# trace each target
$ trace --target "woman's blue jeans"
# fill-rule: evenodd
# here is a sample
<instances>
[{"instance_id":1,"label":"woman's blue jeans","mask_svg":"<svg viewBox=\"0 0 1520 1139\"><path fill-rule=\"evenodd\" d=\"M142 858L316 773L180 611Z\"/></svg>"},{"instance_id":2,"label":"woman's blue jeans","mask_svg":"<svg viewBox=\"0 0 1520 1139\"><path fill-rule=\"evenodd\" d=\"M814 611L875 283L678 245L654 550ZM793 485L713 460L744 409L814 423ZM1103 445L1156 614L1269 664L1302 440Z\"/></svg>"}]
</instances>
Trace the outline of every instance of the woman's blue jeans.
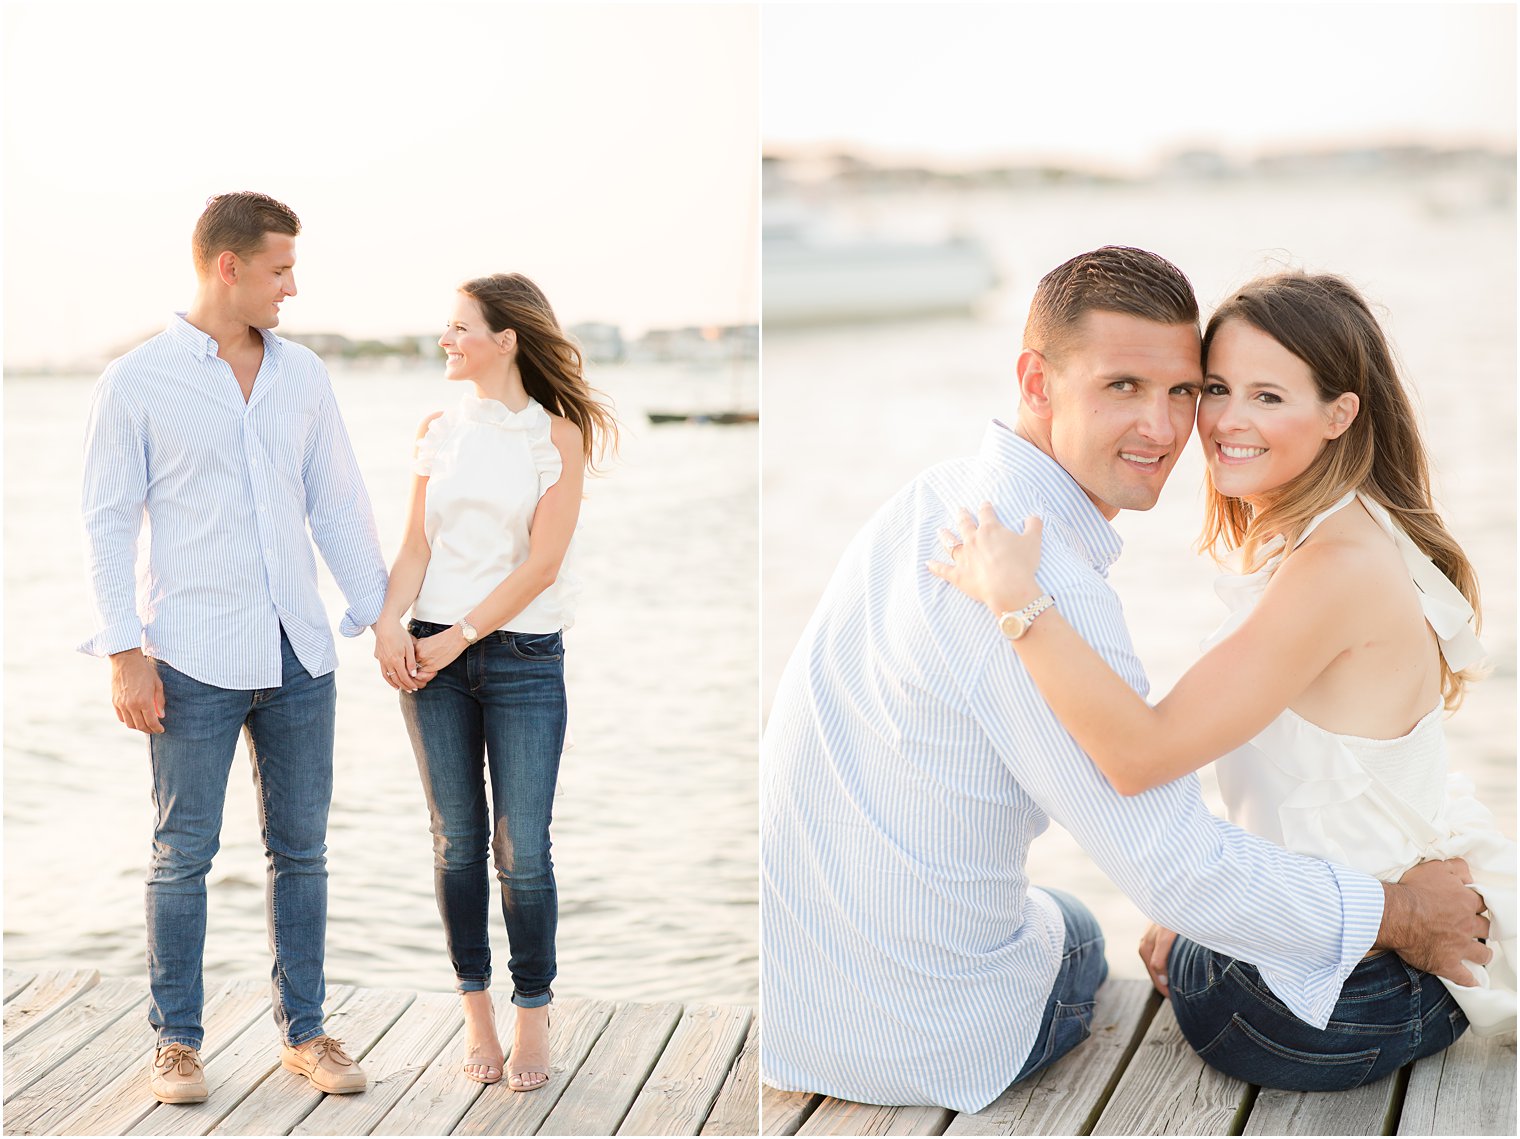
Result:
<instances>
[{"instance_id":1,"label":"woman's blue jeans","mask_svg":"<svg viewBox=\"0 0 1520 1139\"><path fill-rule=\"evenodd\" d=\"M1255 967L1179 937L1172 948L1167 971L1171 1002L1184 1037L1210 1066L1250 1083L1273 1088L1304 1091L1343 1090L1376 1081L1408 1063L1448 1048L1467 1027L1466 1018L1438 978L1410 967L1389 951L1362 960L1347 978L1326 1029L1316 1029L1293 1015L1267 988Z\"/></svg>"},{"instance_id":2,"label":"woman's blue jeans","mask_svg":"<svg viewBox=\"0 0 1520 1139\"><path fill-rule=\"evenodd\" d=\"M1014 1082L1022 1080L1049 1066L1073 1049L1090 1035L1097 991L1107 977L1108 969L1104 952L1104 939L1096 918L1077 898L1063 891L1041 887L1061 908L1065 926L1062 960L1044 1011L1040 1027L1029 1055Z\"/></svg>"},{"instance_id":3,"label":"woman's blue jeans","mask_svg":"<svg viewBox=\"0 0 1520 1139\"><path fill-rule=\"evenodd\" d=\"M487 990L491 979L488 858L495 862L509 944L514 1005L533 1008L549 1002L556 968L557 893L550 850L552 804L567 721L561 633L537 634L497 631L483 636L416 693L401 693L401 706L414 749L429 810L434 850L435 890L459 992ZM445 630L446 625L411 621L411 634L423 638Z\"/></svg>"},{"instance_id":4,"label":"woman's blue jeans","mask_svg":"<svg viewBox=\"0 0 1520 1139\"><path fill-rule=\"evenodd\" d=\"M273 1012L286 1043L299 1044L322 1034L327 883L325 834L332 791L335 685L333 674L310 677L282 632L282 682L279 687L255 690L222 689L196 680L159 661L156 667L165 692L164 732L149 736L155 816L154 841L146 887L150 1015L160 1046L178 1042L199 1049L202 1043L203 957L206 927L206 877L218 848L228 777L240 732L246 734L267 861L267 916L273 957Z\"/></svg>"}]
</instances>

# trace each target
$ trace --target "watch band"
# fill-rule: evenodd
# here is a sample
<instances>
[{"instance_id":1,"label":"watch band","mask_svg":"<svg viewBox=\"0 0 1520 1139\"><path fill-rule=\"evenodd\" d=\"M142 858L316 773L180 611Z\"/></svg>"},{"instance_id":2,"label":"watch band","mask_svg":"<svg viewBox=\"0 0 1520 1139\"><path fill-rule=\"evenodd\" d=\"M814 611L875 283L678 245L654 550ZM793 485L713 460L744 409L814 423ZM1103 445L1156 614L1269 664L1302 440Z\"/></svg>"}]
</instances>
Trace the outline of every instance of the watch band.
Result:
<instances>
[{"instance_id":1,"label":"watch band","mask_svg":"<svg viewBox=\"0 0 1520 1139\"><path fill-rule=\"evenodd\" d=\"M1011 641L1021 639L1037 617L1055 604L1053 597L1048 593L1042 595L1023 609L1006 611L997 616L997 624L1001 633Z\"/></svg>"},{"instance_id":2,"label":"watch band","mask_svg":"<svg viewBox=\"0 0 1520 1139\"><path fill-rule=\"evenodd\" d=\"M479 635L473 626L469 623L467 619L461 618L459 622L460 627L465 640L468 645L472 645L477 642Z\"/></svg>"}]
</instances>

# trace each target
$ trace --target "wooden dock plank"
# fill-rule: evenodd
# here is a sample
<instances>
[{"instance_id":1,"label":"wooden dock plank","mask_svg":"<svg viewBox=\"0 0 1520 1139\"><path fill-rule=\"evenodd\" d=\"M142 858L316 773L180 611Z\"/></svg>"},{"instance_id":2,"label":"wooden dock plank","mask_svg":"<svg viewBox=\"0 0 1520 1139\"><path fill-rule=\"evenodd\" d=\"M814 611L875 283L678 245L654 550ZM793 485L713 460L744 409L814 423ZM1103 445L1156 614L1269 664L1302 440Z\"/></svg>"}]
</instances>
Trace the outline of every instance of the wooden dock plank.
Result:
<instances>
[{"instance_id":1,"label":"wooden dock plank","mask_svg":"<svg viewBox=\"0 0 1520 1139\"><path fill-rule=\"evenodd\" d=\"M633 1135L696 1135L704 1124L729 1070L742 1047L753 1013L747 1008L701 1005L689 1007L676 1029L658 1064L617 1133Z\"/></svg>"},{"instance_id":2,"label":"wooden dock plank","mask_svg":"<svg viewBox=\"0 0 1520 1139\"><path fill-rule=\"evenodd\" d=\"M1230 1135L1250 1089L1248 1085L1210 1069L1191 1049L1181 1033L1170 1005L1162 1004L1094 1128L1094 1135Z\"/></svg>"},{"instance_id":3,"label":"wooden dock plank","mask_svg":"<svg viewBox=\"0 0 1520 1139\"><path fill-rule=\"evenodd\" d=\"M1516 1039L1514 1034L1483 1039L1469 1034L1446 1051L1413 1064L1397 1133L1401 1135L1516 1135Z\"/></svg>"},{"instance_id":4,"label":"wooden dock plank","mask_svg":"<svg viewBox=\"0 0 1520 1139\"><path fill-rule=\"evenodd\" d=\"M825 1097L815 1093L783 1091L762 1083L760 1104L761 1128L760 1135L794 1135L806 1120L821 1104Z\"/></svg>"},{"instance_id":5,"label":"wooden dock plank","mask_svg":"<svg viewBox=\"0 0 1520 1139\"><path fill-rule=\"evenodd\" d=\"M306 1077L278 1067L212 1129L211 1135L285 1135L306 1118L324 1098L324 1094L314 1088ZM361 1062L391 1026L395 1024L415 998L413 991L393 989L359 989L325 1019L324 1027L328 1034L341 1041L349 1055Z\"/></svg>"},{"instance_id":6,"label":"wooden dock plank","mask_svg":"<svg viewBox=\"0 0 1520 1139\"><path fill-rule=\"evenodd\" d=\"M27 986L35 979L35 974L11 969L3 969L3 1001L7 1003Z\"/></svg>"},{"instance_id":7,"label":"wooden dock plank","mask_svg":"<svg viewBox=\"0 0 1520 1139\"><path fill-rule=\"evenodd\" d=\"M1099 989L1090 1038L1047 1069L1013 1085L981 1112L957 1115L946 1130L946 1135L1085 1135L1093 1125L1122 1068L1162 1000L1147 980L1109 980Z\"/></svg>"},{"instance_id":8,"label":"wooden dock plank","mask_svg":"<svg viewBox=\"0 0 1520 1139\"><path fill-rule=\"evenodd\" d=\"M1242 1133L1248 1136L1316 1135L1320 1136L1381 1135L1398 1091L1398 1081L1395 1074L1371 1084L1341 1092L1298 1092L1261 1088Z\"/></svg>"},{"instance_id":9,"label":"wooden dock plank","mask_svg":"<svg viewBox=\"0 0 1520 1139\"><path fill-rule=\"evenodd\" d=\"M363 1095L326 1096L290 1133L297 1135L368 1135L405 1094L458 1030L462 1021L459 996L451 993L422 993L363 1059L362 1063L371 1083Z\"/></svg>"},{"instance_id":10,"label":"wooden dock plank","mask_svg":"<svg viewBox=\"0 0 1520 1139\"><path fill-rule=\"evenodd\" d=\"M454 1129L454 1135L527 1135L539 1132L558 1134L544 1121L559 1104L563 1095L577 1083L588 1056L606 1033L618 1006L610 1001L567 1001L557 1003L552 1025L550 1080L542 1088L527 1094L512 1092L505 1080L486 1089ZM512 1022L510 1015L502 1023L504 1035Z\"/></svg>"},{"instance_id":11,"label":"wooden dock plank","mask_svg":"<svg viewBox=\"0 0 1520 1139\"><path fill-rule=\"evenodd\" d=\"M758 1056L760 1033L760 1023L758 1015L752 1022L744 1045L701 1131L702 1135L725 1136L752 1136L759 1134L759 1073Z\"/></svg>"},{"instance_id":12,"label":"wooden dock plank","mask_svg":"<svg viewBox=\"0 0 1520 1139\"><path fill-rule=\"evenodd\" d=\"M214 1072L208 1064L209 1099L199 1104L159 1105L125 1132L130 1135L204 1135L211 1131L279 1066L279 1036L274 1026L255 1020L217 1055ZM328 1016L332 1015L355 992L351 986L330 986L327 997Z\"/></svg>"},{"instance_id":13,"label":"wooden dock plank","mask_svg":"<svg viewBox=\"0 0 1520 1139\"><path fill-rule=\"evenodd\" d=\"M464 1053L463 1019L461 1011L454 1022L459 1026L440 1051L376 1126L374 1133L385 1135L449 1135L485 1087L464 1077L461 1070ZM494 996L494 1014L498 1024L509 1023L511 1015L510 988L505 987Z\"/></svg>"},{"instance_id":14,"label":"wooden dock plank","mask_svg":"<svg viewBox=\"0 0 1520 1139\"><path fill-rule=\"evenodd\" d=\"M67 1060L118 1019L136 1007L144 1005L147 998L146 986L140 982L110 978L79 993L44 1021L47 1030L30 1032L18 1043L7 1043L4 1053L4 1083L7 1102L63 1061Z\"/></svg>"},{"instance_id":15,"label":"wooden dock plank","mask_svg":"<svg viewBox=\"0 0 1520 1139\"><path fill-rule=\"evenodd\" d=\"M685 1010L679 1003L639 1005L626 1003L617 1005L605 1027L551 1113L545 1118L542 1130L551 1135L612 1135L623 1121L664 1050Z\"/></svg>"},{"instance_id":16,"label":"wooden dock plank","mask_svg":"<svg viewBox=\"0 0 1520 1139\"><path fill-rule=\"evenodd\" d=\"M5 1048L8 1052L21 1037L82 993L96 986L100 979L99 971L68 968L45 971L15 997L4 1004L3 1021L3 1033Z\"/></svg>"},{"instance_id":17,"label":"wooden dock plank","mask_svg":"<svg viewBox=\"0 0 1520 1139\"><path fill-rule=\"evenodd\" d=\"M87 1069L76 1072L81 1086L97 1089L81 1098L61 1104L61 1113L44 1125L47 1133L77 1135L120 1135L158 1106L149 1089L149 1071L157 1035L145 1016L132 1014L121 1019L72 1059L70 1068L87 1063ZM218 987L207 1000L203 1012L204 1044L201 1052L211 1081L217 1078L216 1059L229 1043L252 1024L271 1015L270 987L267 982L229 981ZM69 1076L61 1071L57 1076L61 1088ZM41 1080L27 1094L44 1088Z\"/></svg>"},{"instance_id":18,"label":"wooden dock plank","mask_svg":"<svg viewBox=\"0 0 1520 1139\"><path fill-rule=\"evenodd\" d=\"M937 1135L943 1133L954 1112L946 1108L926 1106L886 1106L865 1104L826 1097L797 1131L797 1135Z\"/></svg>"}]
</instances>

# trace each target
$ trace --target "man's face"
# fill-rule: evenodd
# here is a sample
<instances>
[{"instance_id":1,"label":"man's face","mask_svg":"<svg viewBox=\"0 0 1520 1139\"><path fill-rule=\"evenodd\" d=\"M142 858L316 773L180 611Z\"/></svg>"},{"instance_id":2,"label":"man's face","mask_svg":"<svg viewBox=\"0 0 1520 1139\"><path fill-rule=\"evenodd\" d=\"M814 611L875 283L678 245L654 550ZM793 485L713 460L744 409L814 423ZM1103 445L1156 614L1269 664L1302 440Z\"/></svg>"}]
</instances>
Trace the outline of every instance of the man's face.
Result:
<instances>
[{"instance_id":1,"label":"man's face","mask_svg":"<svg viewBox=\"0 0 1520 1139\"><path fill-rule=\"evenodd\" d=\"M1168 325L1110 311L1089 311L1083 318L1074 342L1058 363L1046 359L1052 456L1071 474L1105 516L1111 519L1122 509L1150 510L1191 433L1202 378L1199 335L1194 325Z\"/></svg>"},{"instance_id":2,"label":"man's face","mask_svg":"<svg viewBox=\"0 0 1520 1139\"><path fill-rule=\"evenodd\" d=\"M232 289L232 299L239 318L253 328L274 328L279 324L281 302L297 293L294 277L295 239L292 235L271 232L265 234L262 246L246 259L238 258L238 277Z\"/></svg>"}]
</instances>

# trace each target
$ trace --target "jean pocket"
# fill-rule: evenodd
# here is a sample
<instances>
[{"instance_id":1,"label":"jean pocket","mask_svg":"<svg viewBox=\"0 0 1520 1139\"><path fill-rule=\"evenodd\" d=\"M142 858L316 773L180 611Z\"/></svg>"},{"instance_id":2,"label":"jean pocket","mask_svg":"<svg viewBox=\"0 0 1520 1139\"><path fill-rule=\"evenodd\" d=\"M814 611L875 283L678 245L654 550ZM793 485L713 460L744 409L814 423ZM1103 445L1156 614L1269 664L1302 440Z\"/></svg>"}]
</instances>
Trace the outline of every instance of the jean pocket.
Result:
<instances>
[{"instance_id":1,"label":"jean pocket","mask_svg":"<svg viewBox=\"0 0 1520 1139\"><path fill-rule=\"evenodd\" d=\"M530 634L512 633L508 635L508 644L515 656L523 661L546 662L562 661L563 656L562 634L558 632L545 634Z\"/></svg>"},{"instance_id":2,"label":"jean pocket","mask_svg":"<svg viewBox=\"0 0 1520 1139\"><path fill-rule=\"evenodd\" d=\"M1057 1003L1053 1014L1042 1066L1054 1062L1083 1042L1091 1033L1091 1026L1096 1002L1091 1001L1075 1004Z\"/></svg>"},{"instance_id":3,"label":"jean pocket","mask_svg":"<svg viewBox=\"0 0 1520 1139\"><path fill-rule=\"evenodd\" d=\"M1210 1042L1199 1050L1199 1056L1216 1069L1247 1082L1271 1088L1302 1091L1323 1091L1344 1090L1360 1086L1368 1079L1381 1054L1381 1047L1348 1052L1309 1051L1289 1046L1274 1040L1247 1022L1241 1014L1235 1013L1226 1027Z\"/></svg>"}]
</instances>

